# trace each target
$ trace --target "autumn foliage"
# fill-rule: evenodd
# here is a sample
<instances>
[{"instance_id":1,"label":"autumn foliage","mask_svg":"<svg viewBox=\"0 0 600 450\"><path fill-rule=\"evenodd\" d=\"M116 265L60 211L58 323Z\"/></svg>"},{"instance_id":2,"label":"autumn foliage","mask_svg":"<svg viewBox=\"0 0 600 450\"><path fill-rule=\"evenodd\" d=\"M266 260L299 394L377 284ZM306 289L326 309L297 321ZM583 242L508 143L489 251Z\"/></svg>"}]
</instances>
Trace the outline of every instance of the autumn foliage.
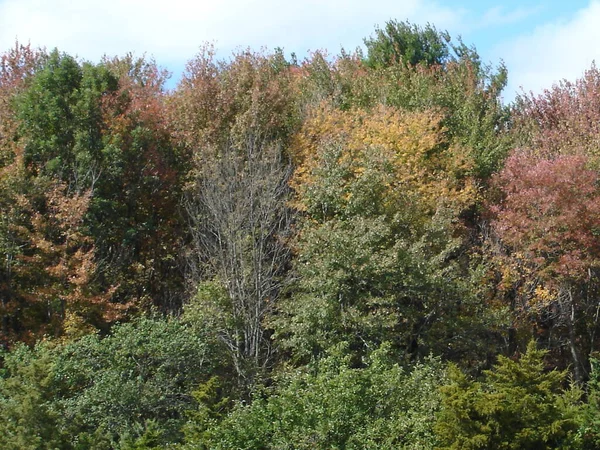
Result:
<instances>
[{"instance_id":1,"label":"autumn foliage","mask_svg":"<svg viewBox=\"0 0 600 450\"><path fill-rule=\"evenodd\" d=\"M18 44L0 56L0 414L0 448L130 449L180 448L598 448L600 314L600 74L594 65L576 82L561 82L539 95L525 94L508 106L501 99L508 71L483 62L475 49L433 27L390 21L365 40L366 49L333 55L317 50L300 59L283 51L241 49L226 57L207 44L189 61L177 87L166 89L169 74L150 58L125 55L90 63L56 50L49 52Z\"/></svg>"},{"instance_id":2,"label":"autumn foliage","mask_svg":"<svg viewBox=\"0 0 600 450\"><path fill-rule=\"evenodd\" d=\"M335 165L344 173L333 188L338 190L339 200L350 206L356 197L351 190L353 185L364 185L361 179L377 174L389 173L378 188L383 201L393 203L393 198L399 196L414 196L430 214L435 211L439 203L454 204L458 210L468 207L476 198L475 184L469 174L473 163L464 149L457 145L449 145L441 123L442 117L434 112L422 113L410 113L383 106L372 110L339 111L325 105L317 109L296 137L290 148L297 167L291 184L299 194L302 203L297 206L304 210L311 209L311 196L318 188L319 180L314 177L324 165ZM331 160L326 149L337 146L340 150L337 159ZM327 215L335 215L338 211L333 210Z\"/></svg>"},{"instance_id":3,"label":"autumn foliage","mask_svg":"<svg viewBox=\"0 0 600 450\"><path fill-rule=\"evenodd\" d=\"M561 279L581 280L588 277L588 271L598 267L600 252L598 229L600 222L600 206L599 173L589 168L589 159L584 156L559 156L554 159L541 159L535 156L516 153L508 159L503 170L493 181L502 190L503 199L491 208L495 214L494 227L501 238L514 252L518 252L541 269L540 274L549 282L559 283Z\"/></svg>"}]
</instances>

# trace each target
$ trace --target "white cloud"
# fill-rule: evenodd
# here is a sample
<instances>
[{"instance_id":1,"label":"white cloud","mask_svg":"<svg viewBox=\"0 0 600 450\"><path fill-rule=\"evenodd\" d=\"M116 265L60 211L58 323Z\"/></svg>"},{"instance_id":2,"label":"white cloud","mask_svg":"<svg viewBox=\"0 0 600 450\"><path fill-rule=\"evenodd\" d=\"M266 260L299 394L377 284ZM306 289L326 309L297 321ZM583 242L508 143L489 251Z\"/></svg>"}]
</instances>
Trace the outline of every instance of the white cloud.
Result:
<instances>
[{"instance_id":1,"label":"white cloud","mask_svg":"<svg viewBox=\"0 0 600 450\"><path fill-rule=\"evenodd\" d=\"M129 51L152 54L161 65L181 65L197 53L199 47L206 41L215 42L218 49L228 52L238 47L250 46L254 48L280 46L303 55L309 50L325 48L336 54L342 45L350 50L362 43L362 38L372 34L375 26L393 18L421 23L430 22L442 29L455 29L460 20L460 12L440 5L431 0L307 0L286 2L279 0L203 0L197 1L175 0L0 0L0 49L7 49L14 44L15 39L51 49L56 48L96 62L103 54L118 55Z\"/></svg>"},{"instance_id":2,"label":"white cloud","mask_svg":"<svg viewBox=\"0 0 600 450\"><path fill-rule=\"evenodd\" d=\"M582 76L583 72L590 67L594 60L600 60L600 1L594 0L585 8L580 10L570 19L544 25L537 28L531 33L517 38L499 46L496 50L497 54L504 59L509 71L509 84L506 90L506 100L510 101L514 98L515 94L521 92L521 87L527 92L541 93L545 89L564 79L572 81Z\"/></svg>"}]
</instances>

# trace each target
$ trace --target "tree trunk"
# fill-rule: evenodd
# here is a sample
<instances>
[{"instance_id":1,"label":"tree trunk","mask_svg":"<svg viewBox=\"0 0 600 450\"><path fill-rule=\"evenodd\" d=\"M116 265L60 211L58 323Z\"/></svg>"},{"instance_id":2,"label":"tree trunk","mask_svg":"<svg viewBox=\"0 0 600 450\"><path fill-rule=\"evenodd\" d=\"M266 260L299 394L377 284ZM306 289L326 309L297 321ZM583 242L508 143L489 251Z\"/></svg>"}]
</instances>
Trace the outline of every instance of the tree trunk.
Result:
<instances>
[{"instance_id":1,"label":"tree trunk","mask_svg":"<svg viewBox=\"0 0 600 450\"><path fill-rule=\"evenodd\" d=\"M568 301L568 312L567 316L568 338L568 344L573 364L573 373L575 382L581 385L585 380L584 364L577 344L576 319L576 309L571 287L567 289Z\"/></svg>"}]
</instances>

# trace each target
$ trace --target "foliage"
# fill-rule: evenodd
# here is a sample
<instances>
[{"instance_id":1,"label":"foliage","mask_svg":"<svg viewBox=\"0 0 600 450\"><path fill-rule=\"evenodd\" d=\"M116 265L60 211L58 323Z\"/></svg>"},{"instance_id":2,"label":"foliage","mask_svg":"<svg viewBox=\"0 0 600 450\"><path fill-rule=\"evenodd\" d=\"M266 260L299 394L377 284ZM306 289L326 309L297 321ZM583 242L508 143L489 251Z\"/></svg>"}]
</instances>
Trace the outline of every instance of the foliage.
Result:
<instances>
[{"instance_id":1,"label":"foliage","mask_svg":"<svg viewBox=\"0 0 600 450\"><path fill-rule=\"evenodd\" d=\"M597 166L600 131L598 127L598 111L600 111L600 73L597 66L593 64L575 83L565 80L555 84L539 95L525 94L518 97L514 106L513 117L514 126L512 132L519 143L542 158L550 158L560 155L584 154L591 158Z\"/></svg>"},{"instance_id":2,"label":"foliage","mask_svg":"<svg viewBox=\"0 0 600 450\"><path fill-rule=\"evenodd\" d=\"M61 353L54 376L59 384L61 394L57 403L72 434L100 433L113 440L136 431L136 427L141 425L143 431L150 421L156 421L161 427L161 442L176 441L183 418L183 411L193 405L193 399L188 395L192 387L206 375L211 361L206 361L207 351L204 342L187 328L173 320L140 319L132 323L118 326L111 336L101 339L93 335L66 345Z\"/></svg>"},{"instance_id":3,"label":"foliage","mask_svg":"<svg viewBox=\"0 0 600 450\"><path fill-rule=\"evenodd\" d=\"M82 224L89 205L90 192L68 196L66 187L60 184L40 183L47 191L34 200L39 201L37 208L32 200L23 195L17 199L22 213L28 215L30 224L15 228L15 233L21 242L22 254L18 256L13 268L14 283L20 283L23 287L20 293L21 299L26 302L26 311L19 317L22 325L33 332L60 335L64 332L62 325L68 315L73 314L86 319L85 322L92 325L98 325L119 315L119 308L107 302L110 295L99 292L93 287L93 277L95 272L94 249L92 240L84 234Z\"/></svg>"},{"instance_id":4,"label":"foliage","mask_svg":"<svg viewBox=\"0 0 600 450\"><path fill-rule=\"evenodd\" d=\"M390 21L365 40L368 51L331 55L318 50L302 61L285 59L283 52L241 50L222 60L208 44L190 62L176 90L164 90L168 74L152 60L127 55L93 64L56 51L48 53L17 44L0 57L0 342L0 447L18 449L281 448L597 448L598 378L593 351L598 346L600 274L598 149L599 73L594 65L577 83L562 82L538 96L524 94L510 110L501 103L507 69L484 64L475 49L430 26ZM525 343L532 335L549 358L532 344L519 361L506 359ZM136 317L143 309L177 313L168 319ZM447 373L438 357L482 378L475 382L454 367ZM576 387L566 390L566 373L550 370L570 365Z\"/></svg>"},{"instance_id":5,"label":"foliage","mask_svg":"<svg viewBox=\"0 0 600 450\"><path fill-rule=\"evenodd\" d=\"M44 332L44 321L27 320L14 312L18 310L33 317L41 302L56 302L63 293L43 293L31 287L37 284L52 285L47 276L61 272L58 285L69 285L64 280L77 280L72 270L79 270L79 303L86 299L91 307L102 299L105 308L104 320L98 320L98 313L85 312L81 317L96 326L113 321L131 305L146 306L153 302L166 309L178 306L182 283L175 246L182 239L183 229L178 209L183 163L172 142L164 114L162 85L165 76L153 63L129 58L108 60L100 64L80 63L70 56L54 51L28 76L27 85L13 96L17 157L10 168L11 176L19 175L19 183L12 182L11 218L7 233L21 253L10 257L22 264L13 264L10 290L5 301L13 312L7 316L17 334L26 328L35 336ZM66 317L64 306L49 306L48 318L61 319L50 331L60 335L60 321ZM69 233L65 234L63 220L71 218Z\"/></svg>"},{"instance_id":6,"label":"foliage","mask_svg":"<svg viewBox=\"0 0 600 450\"><path fill-rule=\"evenodd\" d=\"M164 83L168 75L151 60L137 59L129 55L123 58L113 58L104 63L109 71L119 79L118 90L103 100L104 177L96 186L96 195L92 201L89 221L91 234L96 238L99 258L103 263L101 270L105 282L118 285L114 298L122 303L133 300L144 308L153 304L166 311L175 311L181 306L183 289L180 249L188 235L180 203L186 173L189 169L189 161L180 144L174 140L169 125Z\"/></svg>"},{"instance_id":7,"label":"foliage","mask_svg":"<svg viewBox=\"0 0 600 450\"><path fill-rule=\"evenodd\" d=\"M583 156L560 156L550 160L537 158L523 153L515 153L508 160L504 169L495 179L495 184L504 195L500 203L491 208L496 217L493 223L495 229L504 242L515 252L520 252L539 268L538 272L545 281L559 283L565 279L582 282L588 275L588 270L597 267L599 259L599 245L597 225L600 220L600 193L598 189L598 172L588 169L588 159Z\"/></svg>"},{"instance_id":8,"label":"foliage","mask_svg":"<svg viewBox=\"0 0 600 450\"><path fill-rule=\"evenodd\" d=\"M525 94L518 98L513 111L513 138L520 144L493 183L498 192L492 208L496 216L494 230L504 248L498 252L500 291L530 323L534 323L536 335L543 339L564 368L568 356L577 381L587 380L589 367L588 354L597 345L598 315L594 299L598 292L597 224L598 220L598 131L595 118L598 113L598 88L600 75L593 64L578 81L561 81L539 95Z\"/></svg>"},{"instance_id":9,"label":"foliage","mask_svg":"<svg viewBox=\"0 0 600 450\"><path fill-rule=\"evenodd\" d=\"M507 79L507 72L502 64L496 68L482 63L476 50L461 43L450 50L447 44L445 52L455 55L445 59L444 65L407 64L390 56L390 61L380 67L371 67L363 61L361 54L344 54L330 61L321 53L317 52L294 71L301 110L306 111L323 101L327 101L344 110L356 108L369 109L381 105L392 106L405 110L427 113L434 111L439 115L445 132L447 145L463 147L473 161L470 172L483 183L500 167L512 144L512 138L507 132L509 121L509 110L502 105L501 95ZM411 25L393 23L392 27L419 28ZM378 41L376 48L387 47ZM446 38L438 37L441 42ZM410 36L413 31L406 31Z\"/></svg>"},{"instance_id":10,"label":"foliage","mask_svg":"<svg viewBox=\"0 0 600 450\"><path fill-rule=\"evenodd\" d=\"M14 271L15 262L22 253L21 244L15 227L22 223L24 213L19 206L18 196L22 191L24 177L22 165L23 149L19 142L18 135L19 124L16 115L15 98L25 90L33 75L46 56L43 52L24 45L16 43L14 48L0 55L0 255L2 262L0 269L0 295L1 301L0 310L1 317L0 342L4 345L19 338L25 338L17 313L22 304L14 298L13 292L15 288Z\"/></svg>"},{"instance_id":11,"label":"foliage","mask_svg":"<svg viewBox=\"0 0 600 450\"><path fill-rule=\"evenodd\" d=\"M227 347L237 373L251 385L256 372L266 368L271 362L271 342L262 322L272 313L278 299L289 258L289 251L285 244L291 220L289 209L286 204L289 189L287 183L291 172L278 145L258 140L250 134L242 147L230 146L223 149L220 157L205 167L193 190L188 191L187 208L190 218L194 252L191 261L197 265L196 281L203 277L215 277L226 290L221 312L227 316L226 323L220 322L213 330ZM196 297L196 303L207 302L201 297ZM208 305L204 312L209 314L212 308Z\"/></svg>"},{"instance_id":12,"label":"foliage","mask_svg":"<svg viewBox=\"0 0 600 450\"><path fill-rule=\"evenodd\" d=\"M441 388L443 405L436 424L436 431L444 449L540 449L577 448L576 434L579 417L581 391L574 387L567 391L562 388L567 372L545 371L543 359L546 352L536 349L536 344L532 341L525 352L517 362L500 355L494 369L484 372L484 378L479 382L471 381L456 368L449 372L450 383Z\"/></svg>"},{"instance_id":13,"label":"foliage","mask_svg":"<svg viewBox=\"0 0 600 450\"><path fill-rule=\"evenodd\" d=\"M370 67L377 68L386 67L395 63L402 63L408 65L422 64L427 66L442 65L447 62L450 56L450 35L446 32L438 32L435 27L429 24L422 28L418 25L392 20L385 23L384 29L376 28L375 36L364 40L367 48L367 55L366 62Z\"/></svg>"},{"instance_id":14,"label":"foliage","mask_svg":"<svg viewBox=\"0 0 600 450\"><path fill-rule=\"evenodd\" d=\"M207 48L191 62L171 102L176 119L173 123L177 135L185 145L193 163L185 196L185 205L190 227L191 240L188 253L188 279L192 292L214 282L224 288L226 294L218 297L221 310L215 309L212 304L216 299L207 299L200 295L193 298L194 308L203 309L202 316L216 327L211 331L226 349L241 384L250 387L273 362L270 335L263 323L273 311L279 296L289 261L289 251L285 244L291 222L291 214L287 203L291 167L283 147L293 129L294 115L288 66L279 52L269 55L241 52L234 55L232 61L215 61L211 48Z\"/></svg>"},{"instance_id":15,"label":"foliage","mask_svg":"<svg viewBox=\"0 0 600 450\"><path fill-rule=\"evenodd\" d=\"M428 353L436 339L429 340L428 332L444 320L450 326L449 312L460 314L457 305L461 297L468 298L468 287L460 280L465 277L454 256L460 251L462 230L456 218L476 200L476 190L466 172L470 161L459 148L444 147L438 117L430 114L402 113L391 108L363 111L341 112L325 108L309 122L294 142L292 149L298 165L291 185L296 189L295 205L307 215L301 224L295 250L298 279L290 299L282 302L280 315L275 318L276 336L287 350L303 361L346 339L353 351L362 352L389 340L409 354Z\"/></svg>"},{"instance_id":16,"label":"foliage","mask_svg":"<svg viewBox=\"0 0 600 450\"><path fill-rule=\"evenodd\" d=\"M583 415L580 428L580 433L583 438L583 448L588 449L597 448L600 443L600 376L599 372L597 354L594 354L591 360L591 371L590 378L587 384L587 402L583 407Z\"/></svg>"},{"instance_id":17,"label":"foliage","mask_svg":"<svg viewBox=\"0 0 600 450\"><path fill-rule=\"evenodd\" d=\"M296 136L291 150L298 166L291 184L301 197L299 208L307 211L317 219L322 220L335 216L347 207L346 216L383 213L387 202L392 206L399 196L420 196L427 213L435 210L438 201L456 204L457 209L470 207L476 194L472 179L468 175L472 162L461 146L448 146L444 135L440 116L434 113L405 113L392 107L382 107L371 110L336 111L325 106L316 111L313 117L307 120L301 132ZM319 182L325 178L324 170L336 164L340 168L329 176L337 177L326 186L339 191L329 194L342 203L338 208L327 199ZM365 194L361 192L352 193L351 189L380 189L373 192L371 198L362 198ZM380 180L373 180L372 177L386 177ZM360 208L373 208L372 212ZM374 206L367 206L374 200Z\"/></svg>"},{"instance_id":18,"label":"foliage","mask_svg":"<svg viewBox=\"0 0 600 450\"><path fill-rule=\"evenodd\" d=\"M0 413L3 419L0 423L0 447L7 449L16 449L29 450L62 448L62 441L57 424L60 419L60 412L52 410L52 403L55 399L56 393L52 376L52 371L54 367L55 353L50 345L41 342L34 351L22 344L17 345L10 353L6 352L2 356L2 369L0 369Z\"/></svg>"},{"instance_id":19,"label":"foliage","mask_svg":"<svg viewBox=\"0 0 600 450\"><path fill-rule=\"evenodd\" d=\"M304 371L295 371L281 377L276 387L255 397L251 404L239 403L227 417L207 423L205 433L198 440L188 440L186 448L242 449L327 448L433 448L436 442L430 425L439 406L439 397L435 388L444 378L444 369L438 360L431 359L408 370L401 369L389 355L389 348L385 346L375 352L363 368L352 368L340 347L323 360Z\"/></svg>"},{"instance_id":20,"label":"foliage","mask_svg":"<svg viewBox=\"0 0 600 450\"><path fill-rule=\"evenodd\" d=\"M3 369L0 379L0 410L4 419L0 439L3 448L80 448L107 449L122 445L133 447L158 443L177 442L181 437L179 430L185 420L184 412L195 404L190 392L197 383L205 378L210 369L205 342L188 328L173 320L160 320L141 318L131 323L115 326L112 335L102 339L96 335L89 335L62 345L54 346L42 343L31 349L20 346L5 355Z\"/></svg>"},{"instance_id":21,"label":"foliage","mask_svg":"<svg viewBox=\"0 0 600 450\"><path fill-rule=\"evenodd\" d=\"M238 147L244 144L250 131L256 136L269 140L285 140L293 130L295 115L289 66L280 51L270 54L254 53L249 50L234 53L231 60L216 60L214 49L210 46L205 46L197 56L188 62L185 73L171 100L172 121L177 137L194 155L199 162L205 157L210 158L210 154L205 154L205 150L218 149L229 143Z\"/></svg>"},{"instance_id":22,"label":"foliage","mask_svg":"<svg viewBox=\"0 0 600 450\"><path fill-rule=\"evenodd\" d=\"M598 328L598 317L594 298L599 260L598 224L600 219L600 193L598 189L598 172L589 168L589 159L582 155L564 155L547 159L520 151L511 156L502 172L493 181L501 195L500 200L490 208L495 215L492 227L507 248L507 252L499 254L498 261L502 275L501 284L503 290L515 293L518 300L517 310L540 321L555 330L554 339L559 339L557 346L568 346L577 381L584 381L588 355Z\"/></svg>"}]
</instances>

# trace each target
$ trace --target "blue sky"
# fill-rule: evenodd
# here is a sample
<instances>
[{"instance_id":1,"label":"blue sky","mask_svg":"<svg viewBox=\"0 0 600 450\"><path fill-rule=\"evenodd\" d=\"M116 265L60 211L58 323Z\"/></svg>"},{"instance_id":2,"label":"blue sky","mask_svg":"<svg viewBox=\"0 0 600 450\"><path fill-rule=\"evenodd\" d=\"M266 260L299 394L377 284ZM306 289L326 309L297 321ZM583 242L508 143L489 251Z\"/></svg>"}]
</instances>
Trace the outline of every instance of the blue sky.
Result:
<instances>
[{"instance_id":1,"label":"blue sky","mask_svg":"<svg viewBox=\"0 0 600 450\"><path fill-rule=\"evenodd\" d=\"M341 47L351 50L362 44L362 39L373 33L375 26L393 18L420 24L431 23L476 46L484 61L496 64L503 59L509 71L509 84L504 95L505 101L511 101L520 88L538 93L562 79L575 80L596 60L600 60L600 0L524 1L424 0L226 0L220 1L148 0L0 0L0 49L7 50L17 40L50 49L55 47L84 59L98 61L103 54L120 55L130 52L154 56L158 63L173 72L172 85L176 84L187 60L191 59L205 42L215 43L219 56L225 57L239 47L265 48L283 47L288 54L294 52L301 58L310 50L327 49L332 54L338 53Z\"/></svg>"}]
</instances>

